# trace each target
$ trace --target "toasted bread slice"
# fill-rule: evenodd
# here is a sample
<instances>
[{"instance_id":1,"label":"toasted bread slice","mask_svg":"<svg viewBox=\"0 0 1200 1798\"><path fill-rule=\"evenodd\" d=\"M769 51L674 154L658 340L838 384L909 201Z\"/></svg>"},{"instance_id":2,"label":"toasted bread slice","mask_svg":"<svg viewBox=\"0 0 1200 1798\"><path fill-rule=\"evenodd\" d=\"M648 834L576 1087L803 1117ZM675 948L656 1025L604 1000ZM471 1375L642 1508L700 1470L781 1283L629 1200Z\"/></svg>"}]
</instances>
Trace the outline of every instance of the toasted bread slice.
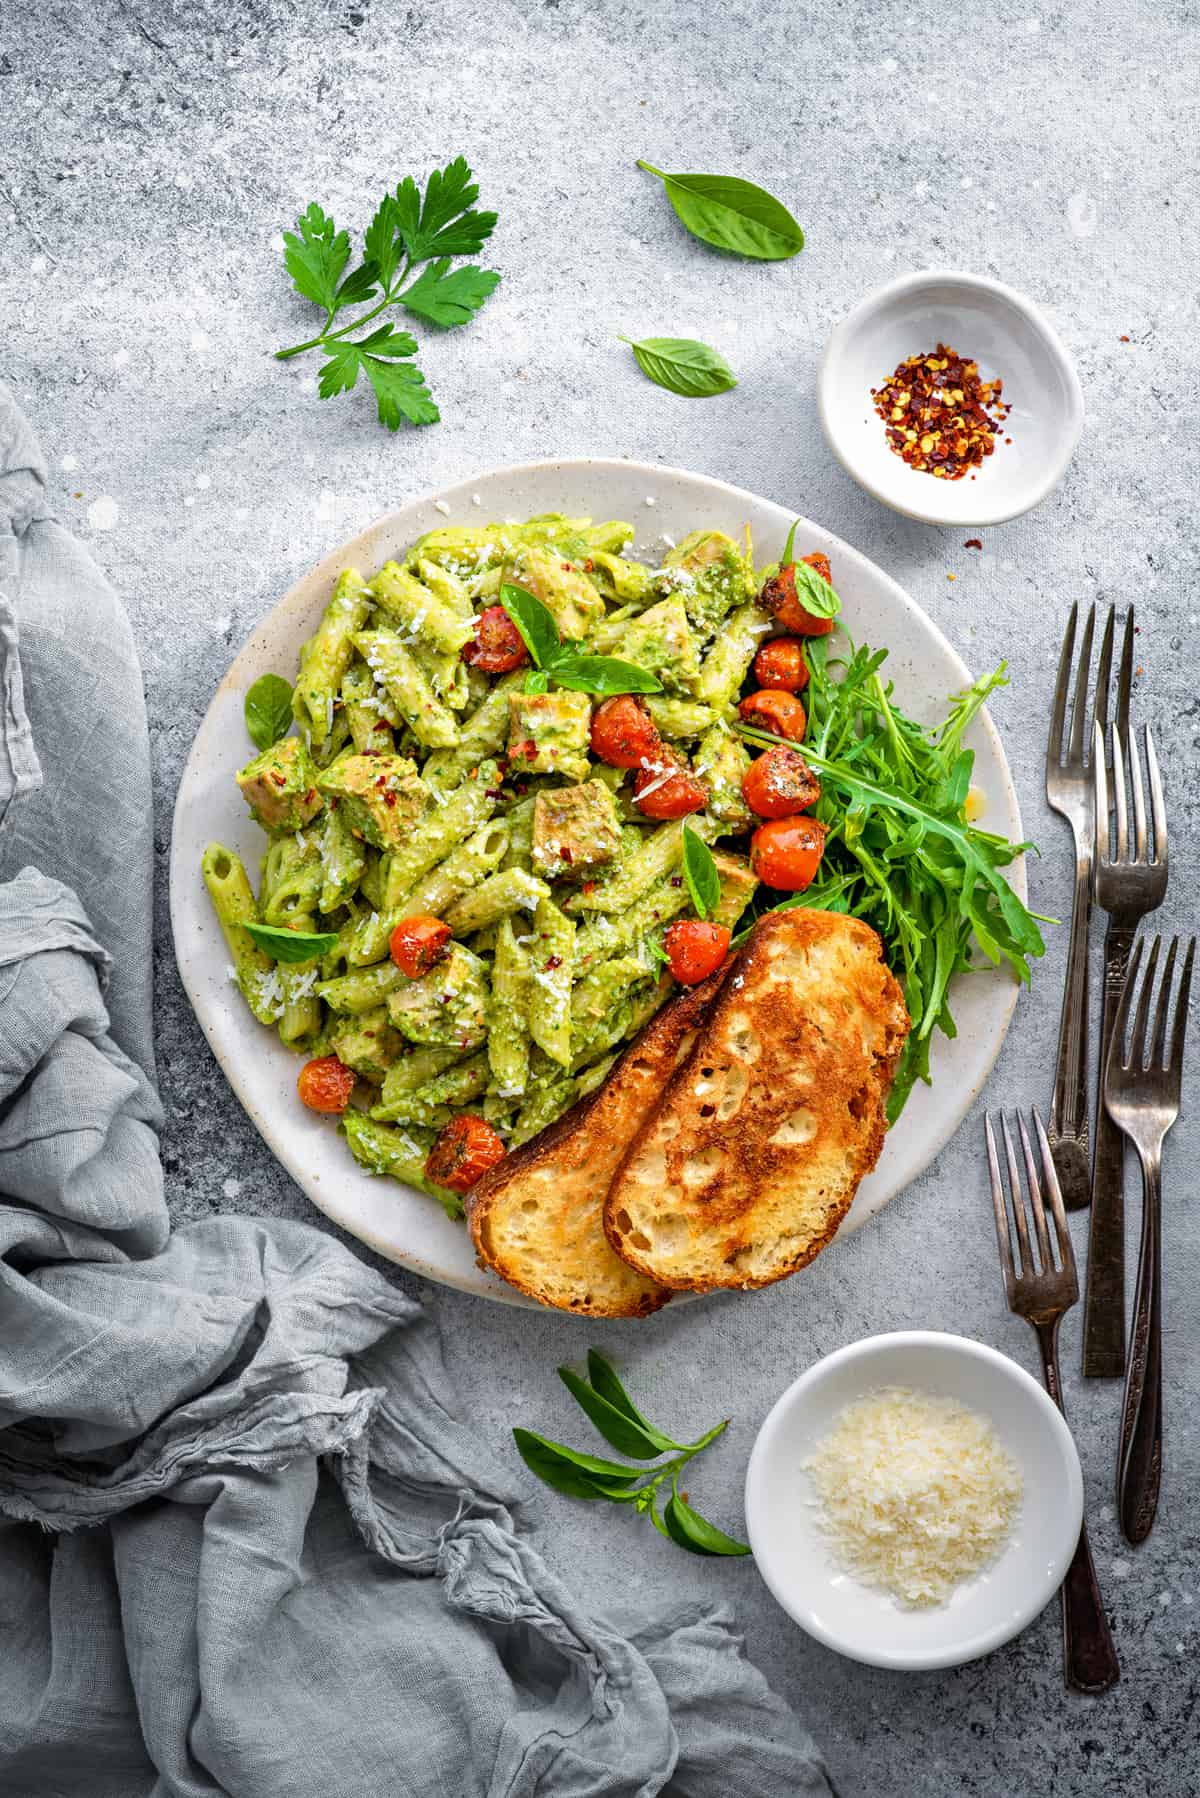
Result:
<instances>
[{"instance_id":1,"label":"toasted bread slice","mask_svg":"<svg viewBox=\"0 0 1200 1798\"><path fill-rule=\"evenodd\" d=\"M609 1241L629 1266L674 1289L754 1288L779 1280L808 1263L833 1237L863 1176L875 1165L885 1136L884 1102L910 1025L901 990L882 960L882 943L871 927L846 915L799 909L763 917L656 1109L645 1121L613 1178L603 1212Z\"/></svg>"},{"instance_id":2,"label":"toasted bread slice","mask_svg":"<svg viewBox=\"0 0 1200 1798\"><path fill-rule=\"evenodd\" d=\"M702 1017L724 980L724 969L699 986L681 992L658 1012L617 1062L602 1086L488 1173L466 1198L468 1222L480 1263L543 1304L583 1315L603 1317L642 1316L659 1309L672 1294L618 1258L605 1236L601 1212L611 1176L634 1134L657 1102L676 1065L689 1053Z\"/></svg>"}]
</instances>

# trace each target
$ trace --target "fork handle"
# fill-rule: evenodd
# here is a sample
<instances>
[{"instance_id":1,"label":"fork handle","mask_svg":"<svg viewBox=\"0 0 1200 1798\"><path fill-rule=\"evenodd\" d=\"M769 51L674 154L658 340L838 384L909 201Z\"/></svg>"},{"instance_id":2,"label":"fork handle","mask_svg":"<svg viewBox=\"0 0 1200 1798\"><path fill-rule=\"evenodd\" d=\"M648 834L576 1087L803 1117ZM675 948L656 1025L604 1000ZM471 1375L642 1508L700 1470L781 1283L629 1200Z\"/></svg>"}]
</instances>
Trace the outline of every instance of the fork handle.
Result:
<instances>
[{"instance_id":1,"label":"fork handle","mask_svg":"<svg viewBox=\"0 0 1200 1798\"><path fill-rule=\"evenodd\" d=\"M1109 923L1105 936L1103 1002L1099 1055L1087 1275L1083 1331L1082 1369L1085 1376L1119 1378L1125 1371L1125 1228L1124 1201L1125 1135L1108 1115L1103 1098L1106 1059L1136 930Z\"/></svg>"},{"instance_id":2,"label":"fork handle","mask_svg":"<svg viewBox=\"0 0 1200 1798\"><path fill-rule=\"evenodd\" d=\"M1095 1573L1085 1520L1081 1525L1078 1542L1060 1591L1064 1649L1064 1677L1069 1688L1086 1695L1101 1695L1119 1680L1120 1670L1114 1642ZM1058 1317L1051 1322L1035 1324L1043 1365L1044 1380L1047 1391L1065 1417L1057 1355Z\"/></svg>"},{"instance_id":3,"label":"fork handle","mask_svg":"<svg viewBox=\"0 0 1200 1798\"><path fill-rule=\"evenodd\" d=\"M1161 1245L1161 1146L1147 1150L1141 1150L1144 1194L1141 1239L1128 1370L1125 1388L1118 1465L1118 1511L1123 1535L1132 1545L1144 1541L1153 1525L1159 1496L1162 1458Z\"/></svg>"},{"instance_id":4,"label":"fork handle","mask_svg":"<svg viewBox=\"0 0 1200 1798\"><path fill-rule=\"evenodd\" d=\"M1076 868L1066 977L1060 1022L1054 1090L1047 1133L1065 1205L1069 1210L1086 1207L1090 1196L1087 1072L1088 978L1088 942L1091 910L1092 870L1092 847L1077 833L1075 842Z\"/></svg>"}]
</instances>

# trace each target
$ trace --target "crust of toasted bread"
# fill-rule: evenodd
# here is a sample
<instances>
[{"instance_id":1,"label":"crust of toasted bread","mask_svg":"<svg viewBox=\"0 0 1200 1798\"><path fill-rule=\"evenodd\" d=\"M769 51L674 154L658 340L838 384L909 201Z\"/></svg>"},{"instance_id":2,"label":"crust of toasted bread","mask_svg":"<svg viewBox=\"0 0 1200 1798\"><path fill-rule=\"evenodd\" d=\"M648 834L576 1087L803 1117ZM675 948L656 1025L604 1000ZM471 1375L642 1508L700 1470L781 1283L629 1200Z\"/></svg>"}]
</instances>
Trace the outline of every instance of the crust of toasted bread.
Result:
<instances>
[{"instance_id":1,"label":"crust of toasted bread","mask_svg":"<svg viewBox=\"0 0 1200 1798\"><path fill-rule=\"evenodd\" d=\"M677 1064L687 1054L707 1008L720 989L726 969L698 986L682 991L657 1013L616 1063L602 1086L486 1174L466 1198L467 1219L479 1262L540 1303L588 1317L646 1316L668 1302L670 1291L617 1257L603 1232L602 1207L611 1176L634 1134L657 1102Z\"/></svg>"},{"instance_id":2,"label":"crust of toasted bread","mask_svg":"<svg viewBox=\"0 0 1200 1798\"><path fill-rule=\"evenodd\" d=\"M886 1136L885 1102L910 1023L900 987L884 963L881 939L867 924L841 914L799 909L766 915L755 927L734 972L716 999L692 1047L615 1171L604 1207L604 1228L614 1249L632 1267L661 1284L678 1290L751 1289L782 1279L810 1262L835 1234L863 1177L875 1164Z\"/></svg>"}]
</instances>

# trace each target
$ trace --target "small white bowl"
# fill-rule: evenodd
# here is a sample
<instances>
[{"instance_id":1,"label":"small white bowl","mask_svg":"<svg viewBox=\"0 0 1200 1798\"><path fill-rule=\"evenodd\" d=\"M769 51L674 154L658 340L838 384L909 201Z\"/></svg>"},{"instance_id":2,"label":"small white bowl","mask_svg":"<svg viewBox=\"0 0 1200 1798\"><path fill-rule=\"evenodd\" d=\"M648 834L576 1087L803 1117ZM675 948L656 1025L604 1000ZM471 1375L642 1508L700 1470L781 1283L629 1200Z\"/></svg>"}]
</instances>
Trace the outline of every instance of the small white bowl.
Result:
<instances>
[{"instance_id":1,"label":"small white bowl","mask_svg":"<svg viewBox=\"0 0 1200 1798\"><path fill-rule=\"evenodd\" d=\"M781 1606L813 1637L851 1659L900 1671L952 1667L985 1655L1017 1635L1047 1604L1062 1582L1076 1547L1084 1512L1080 1463L1069 1428L1041 1385L1011 1360L984 1344L945 1333L914 1331L870 1337L829 1355L808 1370L779 1399L759 1431L748 1466L745 1499L748 1536L760 1574ZM1011 1539L989 1568L957 1589L946 1606L913 1610L855 1581L837 1566L818 1524L820 1510L802 1465L845 1407L875 1390L897 1386L955 1400L986 1418L1024 1476L1022 1505Z\"/></svg>"},{"instance_id":2,"label":"small white bowl","mask_svg":"<svg viewBox=\"0 0 1200 1798\"><path fill-rule=\"evenodd\" d=\"M847 472L873 496L902 514L929 523L960 526L996 524L1020 515L1040 503L1060 481L1076 448L1084 417L1082 390L1069 354L1042 311L1014 290L989 278L947 271L929 271L902 276L866 296L831 334L818 376L818 405L823 430L833 452ZM1002 401L1012 405L993 454L961 480L951 481L909 468L890 447L870 394L909 356L931 352L940 341L978 363L983 380L1002 379Z\"/></svg>"}]
</instances>

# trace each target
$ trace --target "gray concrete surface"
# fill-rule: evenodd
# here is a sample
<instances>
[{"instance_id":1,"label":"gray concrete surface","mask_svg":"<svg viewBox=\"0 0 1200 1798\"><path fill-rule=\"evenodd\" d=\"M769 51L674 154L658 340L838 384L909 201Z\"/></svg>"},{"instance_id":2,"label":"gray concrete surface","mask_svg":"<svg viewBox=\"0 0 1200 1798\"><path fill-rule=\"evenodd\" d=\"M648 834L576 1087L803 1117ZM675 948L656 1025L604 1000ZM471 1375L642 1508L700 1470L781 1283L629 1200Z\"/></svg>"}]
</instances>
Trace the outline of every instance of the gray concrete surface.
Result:
<instances>
[{"instance_id":1,"label":"gray concrete surface","mask_svg":"<svg viewBox=\"0 0 1200 1798\"><path fill-rule=\"evenodd\" d=\"M7 0L0 23L1 364L46 443L63 516L82 534L129 604L145 658L163 858L179 770L213 687L252 625L312 561L399 500L510 459L585 452L662 459L730 479L818 517L898 576L979 671L1007 657L1014 684L994 705L1041 858L1030 870L1039 909L1061 915L1068 904L1068 842L1041 801L1039 772L1056 640L1070 599L1136 600L1141 624L1137 712L1154 723L1172 794L1175 865L1165 925L1195 924L1197 700L1195 498L1197 417L1195 7L1183 4L887 4L478 0L296 0ZM694 1592L727 1601L744 1624L751 1652L812 1724L846 1794L1194 1793L1200 1560L1197 1553L1197 1099L1193 1077L1187 1117L1169 1145L1165 1228L1169 1445L1161 1522L1143 1550L1122 1546L1110 1503L1118 1390L1078 1380L1078 1315L1063 1332L1068 1397L1084 1461L1096 1556L1125 1666L1121 1687L1098 1703L1064 1694L1055 1608L1009 1648L958 1672L903 1678L843 1662L792 1628L747 1564L691 1562L631 1519L535 1493L532 1522L547 1557L598 1604ZM749 1299L693 1306L640 1325L593 1330L428 1290L478 1426L500 1440L514 1420L585 1439L551 1370L592 1336L624 1359L634 1388L678 1428L735 1420L694 1483L708 1513L738 1528L743 1463L759 1419L788 1380L822 1351L871 1331L924 1324L982 1337L1032 1367L1031 1339L1003 1308L984 1186L979 1107L933 1168L878 1221L791 1283ZM814 371L828 329L885 275L935 264L1001 275L1047 307L1079 363L1089 412L1085 441L1063 486L1030 518L982 533L984 546L889 515L856 488L826 453L814 413ZM423 359L445 422L388 438L360 396L319 403L311 362L277 366L266 353L310 328L279 264L278 233L315 196L360 228L385 184L464 151L501 218L492 256L505 284L474 328L431 343ZM269 1156L214 1066L178 984L168 930L164 862L158 953L159 1038L176 1217L233 1209L319 1219ZM798 261L764 268L723 260L685 237L636 159L748 174L788 200L810 234ZM643 383L613 332L697 334L725 350L742 379L733 395L690 405ZM1065 944L1057 932L987 1092L994 1104L1047 1098Z\"/></svg>"}]
</instances>

